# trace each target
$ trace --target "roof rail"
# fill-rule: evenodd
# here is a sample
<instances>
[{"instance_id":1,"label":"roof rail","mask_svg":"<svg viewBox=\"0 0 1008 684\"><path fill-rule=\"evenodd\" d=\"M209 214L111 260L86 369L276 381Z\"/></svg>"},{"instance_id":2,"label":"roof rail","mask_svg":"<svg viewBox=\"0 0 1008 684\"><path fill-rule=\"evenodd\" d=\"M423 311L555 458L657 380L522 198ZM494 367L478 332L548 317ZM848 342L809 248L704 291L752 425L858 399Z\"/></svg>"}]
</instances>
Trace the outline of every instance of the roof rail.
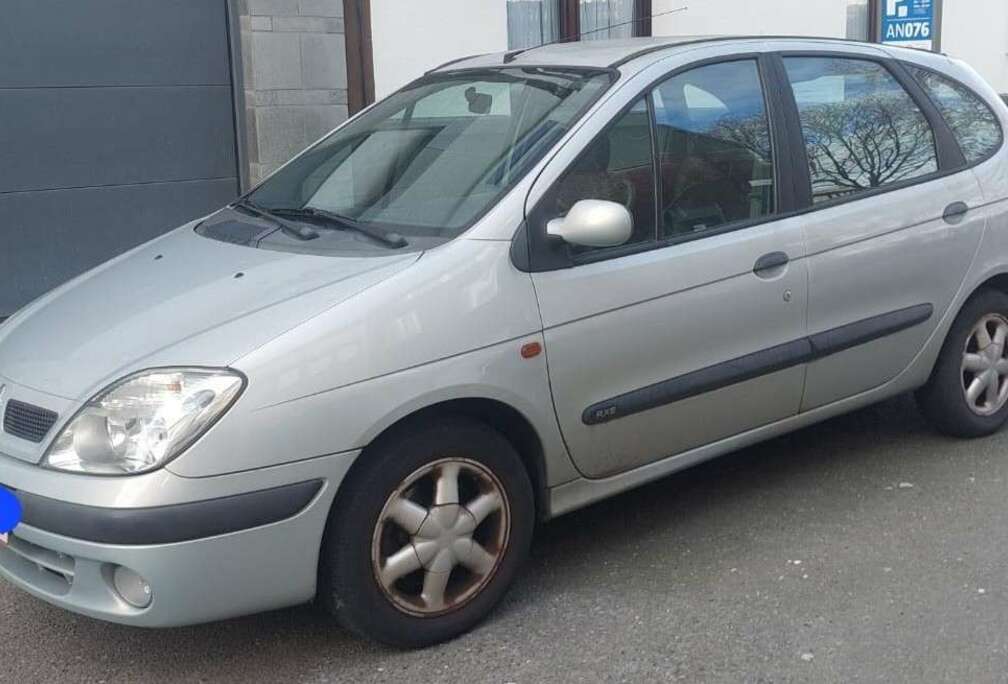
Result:
<instances>
[{"instance_id":1,"label":"roof rail","mask_svg":"<svg viewBox=\"0 0 1008 684\"><path fill-rule=\"evenodd\" d=\"M773 40L818 41L857 45L869 47L882 48L883 44L864 41L859 41L827 36L779 35L725 35L723 36L711 36L680 41L676 41L674 36L668 36L670 42L651 44L638 51L625 56L610 64L608 68L617 68L633 60L653 53L684 46L731 41ZM442 70L449 66L472 59L490 56L497 53L483 53L457 58L444 63L425 72L426 75ZM509 51L503 54L502 60L504 64L509 64L522 54L529 51L556 44L548 43L540 46Z\"/></svg>"},{"instance_id":2,"label":"roof rail","mask_svg":"<svg viewBox=\"0 0 1008 684\"><path fill-rule=\"evenodd\" d=\"M609 65L610 68L616 68L633 60L652 53L683 46L741 40L741 41L758 40L793 40L826 41L838 43L858 45L880 48L882 44L863 41L858 41L841 38L822 36L783 35L726 35L722 36L711 36L675 42L671 40L667 43L651 45L639 51L626 56ZM668 37L674 40L674 35Z\"/></svg>"}]
</instances>

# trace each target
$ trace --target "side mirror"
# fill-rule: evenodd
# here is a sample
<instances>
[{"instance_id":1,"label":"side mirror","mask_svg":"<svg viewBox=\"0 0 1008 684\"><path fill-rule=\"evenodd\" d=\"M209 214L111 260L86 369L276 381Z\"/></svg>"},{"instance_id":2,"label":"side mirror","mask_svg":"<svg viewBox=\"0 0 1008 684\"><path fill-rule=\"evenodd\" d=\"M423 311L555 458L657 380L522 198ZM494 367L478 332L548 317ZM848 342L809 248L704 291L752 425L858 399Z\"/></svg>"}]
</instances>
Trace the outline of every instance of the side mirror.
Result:
<instances>
[{"instance_id":1,"label":"side mirror","mask_svg":"<svg viewBox=\"0 0 1008 684\"><path fill-rule=\"evenodd\" d=\"M547 223L547 235L559 238L572 245L591 247L615 247L625 243L631 238L633 227L633 219L627 208L616 202L589 199L579 201L571 208L566 217L553 219Z\"/></svg>"}]
</instances>

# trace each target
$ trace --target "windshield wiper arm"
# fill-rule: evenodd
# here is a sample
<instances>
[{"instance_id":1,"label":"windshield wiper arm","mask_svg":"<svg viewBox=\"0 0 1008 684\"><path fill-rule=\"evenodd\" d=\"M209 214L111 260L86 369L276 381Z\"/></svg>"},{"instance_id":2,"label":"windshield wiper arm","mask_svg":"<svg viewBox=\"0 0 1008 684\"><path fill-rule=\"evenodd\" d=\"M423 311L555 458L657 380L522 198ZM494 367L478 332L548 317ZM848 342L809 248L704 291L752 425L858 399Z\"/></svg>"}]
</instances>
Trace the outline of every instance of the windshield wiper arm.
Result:
<instances>
[{"instance_id":1,"label":"windshield wiper arm","mask_svg":"<svg viewBox=\"0 0 1008 684\"><path fill-rule=\"evenodd\" d=\"M290 223L275 215L272 210L268 210L247 199L239 199L233 206L242 208L260 217L268 220L280 228L284 233L301 240L307 241L318 238L319 234L314 230L308 227L300 226Z\"/></svg>"},{"instance_id":2,"label":"windshield wiper arm","mask_svg":"<svg viewBox=\"0 0 1008 684\"><path fill-rule=\"evenodd\" d=\"M379 228L375 226L359 223L349 218L327 210L314 207L284 207L271 210L275 213L298 218L309 218L316 219L329 224L334 224L341 229L356 231L393 248L401 248L407 246L408 242L402 235Z\"/></svg>"}]
</instances>

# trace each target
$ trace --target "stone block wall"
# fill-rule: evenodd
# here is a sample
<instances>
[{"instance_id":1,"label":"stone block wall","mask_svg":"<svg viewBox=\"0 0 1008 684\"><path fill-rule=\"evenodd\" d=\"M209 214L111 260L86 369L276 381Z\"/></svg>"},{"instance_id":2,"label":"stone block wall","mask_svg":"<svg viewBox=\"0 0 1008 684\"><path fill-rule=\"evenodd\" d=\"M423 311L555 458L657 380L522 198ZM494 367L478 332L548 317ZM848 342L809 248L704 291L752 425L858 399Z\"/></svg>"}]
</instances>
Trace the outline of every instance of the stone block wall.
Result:
<instances>
[{"instance_id":1,"label":"stone block wall","mask_svg":"<svg viewBox=\"0 0 1008 684\"><path fill-rule=\"evenodd\" d=\"M347 98L347 71L343 14L343 0L240 0L239 7L246 115L246 148L250 182L256 183L348 117Z\"/></svg>"}]
</instances>

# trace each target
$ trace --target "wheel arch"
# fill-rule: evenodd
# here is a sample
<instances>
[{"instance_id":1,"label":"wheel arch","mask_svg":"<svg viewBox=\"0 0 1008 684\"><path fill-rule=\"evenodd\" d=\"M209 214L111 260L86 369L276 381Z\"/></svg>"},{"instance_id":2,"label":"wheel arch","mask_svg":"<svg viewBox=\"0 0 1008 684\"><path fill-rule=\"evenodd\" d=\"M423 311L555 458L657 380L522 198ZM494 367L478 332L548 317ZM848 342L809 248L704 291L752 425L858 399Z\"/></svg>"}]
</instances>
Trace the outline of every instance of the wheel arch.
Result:
<instances>
[{"instance_id":1,"label":"wheel arch","mask_svg":"<svg viewBox=\"0 0 1008 684\"><path fill-rule=\"evenodd\" d=\"M920 384L930 380L934 373L941 350L945 343L952 325L969 302L979 293L986 289L994 289L1008 295L1008 271L997 271L999 272L988 273L984 279L976 283L961 300L957 299L946 313L945 318L939 329L941 333L935 344L928 343L927 348L931 349L925 356L925 362L926 375L922 377Z\"/></svg>"},{"instance_id":2,"label":"wheel arch","mask_svg":"<svg viewBox=\"0 0 1008 684\"><path fill-rule=\"evenodd\" d=\"M351 479L355 471L366 462L368 451L381 442L420 423L428 422L443 416L464 416L482 423L499 432L514 448L518 454L531 482L535 498L536 516L539 521L549 517L549 500L545 450L539 433L527 416L511 405L501 400L482 397L466 397L443 400L414 410L398 418L377 432L352 465L345 479ZM336 500L340 497L337 491Z\"/></svg>"},{"instance_id":3,"label":"wheel arch","mask_svg":"<svg viewBox=\"0 0 1008 684\"><path fill-rule=\"evenodd\" d=\"M990 288L998 290L1008 295L1008 272L1002 272L990 276L976 287L973 290L960 307L965 306L965 302L968 301L980 291L986 288Z\"/></svg>"}]
</instances>

